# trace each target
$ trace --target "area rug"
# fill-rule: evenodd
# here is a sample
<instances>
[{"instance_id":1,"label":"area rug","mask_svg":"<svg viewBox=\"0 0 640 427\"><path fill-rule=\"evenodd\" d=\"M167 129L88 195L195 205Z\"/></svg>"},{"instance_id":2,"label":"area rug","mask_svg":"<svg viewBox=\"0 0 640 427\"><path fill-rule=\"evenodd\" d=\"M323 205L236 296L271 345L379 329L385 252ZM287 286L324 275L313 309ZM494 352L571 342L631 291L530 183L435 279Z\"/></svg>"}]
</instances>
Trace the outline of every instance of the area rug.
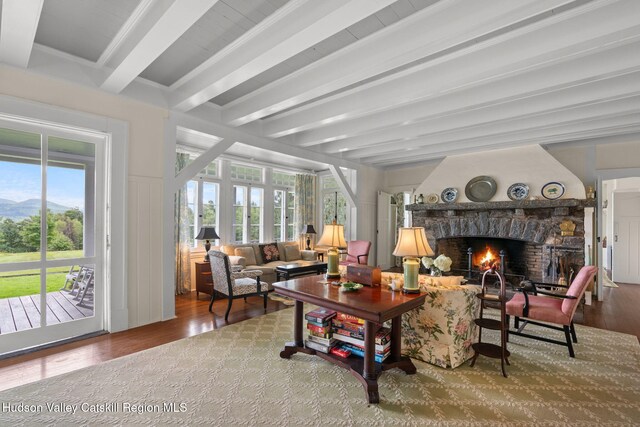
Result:
<instances>
[{"instance_id":1,"label":"area rug","mask_svg":"<svg viewBox=\"0 0 640 427\"><path fill-rule=\"evenodd\" d=\"M295 301L291 298L286 296L280 295L274 292L272 292L268 294L268 296L271 300L278 301L284 304L284 305L291 306L295 305Z\"/></svg>"},{"instance_id":2,"label":"area rug","mask_svg":"<svg viewBox=\"0 0 640 427\"><path fill-rule=\"evenodd\" d=\"M570 359L564 347L513 336L509 348L512 354L508 378L501 377L498 360L480 357L473 369L466 364L454 370L447 370L416 361L417 374L409 376L398 370L385 371L379 379L381 404L367 404L361 384L346 371L314 356L295 354L289 361L278 357L284 342L291 339L293 310L280 311L77 371L5 391L0 393L0 425L127 425L150 424L285 426L490 425L494 426L551 425L595 426L640 424L640 347L637 338L629 335L576 326L580 342L575 346L576 358Z\"/></svg>"}]
</instances>

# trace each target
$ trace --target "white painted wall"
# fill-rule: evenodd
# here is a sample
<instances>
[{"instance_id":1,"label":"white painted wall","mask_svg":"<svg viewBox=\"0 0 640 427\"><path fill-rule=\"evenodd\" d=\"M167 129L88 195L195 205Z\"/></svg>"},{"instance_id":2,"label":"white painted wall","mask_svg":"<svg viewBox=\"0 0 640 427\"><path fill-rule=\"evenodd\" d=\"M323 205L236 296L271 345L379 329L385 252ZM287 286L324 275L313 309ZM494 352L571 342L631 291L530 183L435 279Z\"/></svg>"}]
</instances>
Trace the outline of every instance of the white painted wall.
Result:
<instances>
[{"instance_id":1,"label":"white painted wall","mask_svg":"<svg viewBox=\"0 0 640 427\"><path fill-rule=\"evenodd\" d=\"M404 192L413 192L433 171L442 160L437 160L435 161L427 162L423 165L404 168L390 169L384 171L384 191L389 193Z\"/></svg>"},{"instance_id":2,"label":"white painted wall","mask_svg":"<svg viewBox=\"0 0 640 427\"><path fill-rule=\"evenodd\" d=\"M383 171L370 167L362 166L357 173L357 181L356 192L358 200L358 204L356 224L356 236L357 240L367 240L372 242L368 259L370 265L374 265L376 258L376 247L375 247L377 228L377 203L378 199L377 192L383 186L384 180L384 175Z\"/></svg>"},{"instance_id":3,"label":"white painted wall","mask_svg":"<svg viewBox=\"0 0 640 427\"><path fill-rule=\"evenodd\" d=\"M523 147L505 149L446 157L425 180L417 188L415 193L425 195L434 193L439 196L446 187L453 187L458 189L458 202L469 202L465 195L465 185L476 176L486 175L492 177L496 181L497 191L491 201L508 201L507 190L513 183L524 183L528 185L530 190L530 197L541 197L541 189L547 182L554 181L562 183L566 189L563 198L585 198L585 191L584 184L571 172L539 145L532 145Z\"/></svg>"},{"instance_id":4,"label":"white painted wall","mask_svg":"<svg viewBox=\"0 0 640 427\"><path fill-rule=\"evenodd\" d=\"M164 123L168 111L119 96L26 72L0 64L0 94L6 95L126 121L129 126L128 181L128 201L130 208L128 214L128 294L129 328L162 320L162 304L158 301L162 294L162 246L159 239L162 232L162 192Z\"/></svg>"}]
</instances>

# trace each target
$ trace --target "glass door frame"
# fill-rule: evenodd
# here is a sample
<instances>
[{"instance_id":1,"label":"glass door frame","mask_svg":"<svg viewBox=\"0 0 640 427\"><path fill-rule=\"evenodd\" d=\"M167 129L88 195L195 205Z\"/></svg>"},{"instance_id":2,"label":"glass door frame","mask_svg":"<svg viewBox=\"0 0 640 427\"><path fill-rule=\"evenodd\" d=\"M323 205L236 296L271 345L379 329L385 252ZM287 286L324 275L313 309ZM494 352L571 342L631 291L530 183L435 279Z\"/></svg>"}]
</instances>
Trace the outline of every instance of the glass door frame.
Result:
<instances>
[{"instance_id":1,"label":"glass door frame","mask_svg":"<svg viewBox=\"0 0 640 427\"><path fill-rule=\"evenodd\" d=\"M77 130L65 126L33 121L25 118L12 118L0 114L0 127L24 132L28 132L41 135L40 159L41 177L41 212L47 212L47 203L48 141L49 137L56 137L94 144L95 148L94 167L94 255L90 256L52 260L47 260L47 215L40 215L40 260L0 264L0 272L4 272L28 269L40 269L40 326L15 332L0 335L0 354L7 353L87 334L105 329L106 312L105 307L106 260L107 177L107 161L110 139L107 134L93 131ZM84 264L93 264L95 273L94 280L94 316L55 324L47 324L46 291L47 269L57 267ZM85 187L85 198L88 191Z\"/></svg>"}]
</instances>

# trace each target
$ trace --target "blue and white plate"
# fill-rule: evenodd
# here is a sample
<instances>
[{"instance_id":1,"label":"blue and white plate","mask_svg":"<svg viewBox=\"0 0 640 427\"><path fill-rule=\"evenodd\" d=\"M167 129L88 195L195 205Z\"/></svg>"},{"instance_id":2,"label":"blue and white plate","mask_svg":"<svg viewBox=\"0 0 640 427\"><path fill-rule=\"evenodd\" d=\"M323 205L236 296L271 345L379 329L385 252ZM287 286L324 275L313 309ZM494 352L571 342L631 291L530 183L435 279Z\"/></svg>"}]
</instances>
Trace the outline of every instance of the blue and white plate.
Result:
<instances>
[{"instance_id":1,"label":"blue and white plate","mask_svg":"<svg viewBox=\"0 0 640 427\"><path fill-rule=\"evenodd\" d=\"M522 183L515 183L510 186L507 191L507 195L511 200L518 201L524 200L528 197L529 193L529 188L526 184Z\"/></svg>"},{"instance_id":2,"label":"blue and white plate","mask_svg":"<svg viewBox=\"0 0 640 427\"><path fill-rule=\"evenodd\" d=\"M441 200L446 203L453 203L457 199L458 191L456 188L452 188L451 187L444 189L441 194Z\"/></svg>"}]
</instances>

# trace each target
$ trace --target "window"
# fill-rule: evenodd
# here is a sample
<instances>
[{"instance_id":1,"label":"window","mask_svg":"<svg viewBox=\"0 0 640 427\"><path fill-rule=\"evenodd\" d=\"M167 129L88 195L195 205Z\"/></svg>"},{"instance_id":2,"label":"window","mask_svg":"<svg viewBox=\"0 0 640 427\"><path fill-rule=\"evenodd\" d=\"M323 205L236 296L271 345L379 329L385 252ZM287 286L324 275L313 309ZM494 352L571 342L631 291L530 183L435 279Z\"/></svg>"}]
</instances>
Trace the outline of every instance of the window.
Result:
<instances>
[{"instance_id":1,"label":"window","mask_svg":"<svg viewBox=\"0 0 640 427\"><path fill-rule=\"evenodd\" d=\"M263 189L252 187L250 193L250 207L251 205L249 221L250 226L249 233L249 242L255 243L263 241L263 229L262 225L263 213Z\"/></svg>"},{"instance_id":2,"label":"window","mask_svg":"<svg viewBox=\"0 0 640 427\"><path fill-rule=\"evenodd\" d=\"M232 238L234 243L259 242L263 241L263 212L264 206L263 199L264 191L262 188L233 185L233 191L234 203L233 207L234 211L232 229Z\"/></svg>"},{"instance_id":3,"label":"window","mask_svg":"<svg viewBox=\"0 0 640 427\"><path fill-rule=\"evenodd\" d=\"M247 187L234 185L233 188L233 209L232 238L234 243L241 243L246 241L247 219L247 195Z\"/></svg>"},{"instance_id":4,"label":"window","mask_svg":"<svg viewBox=\"0 0 640 427\"><path fill-rule=\"evenodd\" d=\"M193 247L195 244L195 236L198 231L196 228L196 220L195 220L197 213L197 194L198 194L196 181L189 181L187 184L187 201L188 219L187 219L189 227L190 245Z\"/></svg>"},{"instance_id":5,"label":"window","mask_svg":"<svg viewBox=\"0 0 640 427\"><path fill-rule=\"evenodd\" d=\"M219 177L219 168L218 161L213 161L201 172L203 176L210 178L215 178Z\"/></svg>"},{"instance_id":6,"label":"window","mask_svg":"<svg viewBox=\"0 0 640 427\"><path fill-rule=\"evenodd\" d=\"M349 212L347 199L342 192L339 187L336 180L333 176L327 175L321 177L321 193L322 201L321 210L322 224L331 224L335 219L338 224L343 224L345 227L345 236L348 241Z\"/></svg>"},{"instance_id":7,"label":"window","mask_svg":"<svg viewBox=\"0 0 640 427\"><path fill-rule=\"evenodd\" d=\"M286 240L291 241L296 240L295 231L295 226L296 226L294 218L295 216L294 206L295 198L295 193L292 191L287 191L287 195L286 224Z\"/></svg>"},{"instance_id":8,"label":"window","mask_svg":"<svg viewBox=\"0 0 640 427\"><path fill-rule=\"evenodd\" d=\"M262 168L243 165L232 163L230 166L230 175L232 179L246 181L256 183L263 183L264 181Z\"/></svg>"},{"instance_id":9,"label":"window","mask_svg":"<svg viewBox=\"0 0 640 427\"><path fill-rule=\"evenodd\" d=\"M276 241L291 241L296 240L295 232L296 226L294 218L294 210L295 192L288 190L278 189L274 191L274 221L273 236Z\"/></svg>"},{"instance_id":10,"label":"window","mask_svg":"<svg viewBox=\"0 0 640 427\"><path fill-rule=\"evenodd\" d=\"M274 190L274 221L273 236L276 241L280 241L284 240L283 232L285 228L285 218L284 199L285 190Z\"/></svg>"},{"instance_id":11,"label":"window","mask_svg":"<svg viewBox=\"0 0 640 427\"><path fill-rule=\"evenodd\" d=\"M206 181L202 181L202 185L203 189L202 194L201 226L214 226L218 231L218 215L219 193L219 185L220 184Z\"/></svg>"},{"instance_id":12,"label":"window","mask_svg":"<svg viewBox=\"0 0 640 427\"><path fill-rule=\"evenodd\" d=\"M275 186L279 186L291 188L295 188L295 174L276 170L273 170L272 175L272 184Z\"/></svg>"}]
</instances>

